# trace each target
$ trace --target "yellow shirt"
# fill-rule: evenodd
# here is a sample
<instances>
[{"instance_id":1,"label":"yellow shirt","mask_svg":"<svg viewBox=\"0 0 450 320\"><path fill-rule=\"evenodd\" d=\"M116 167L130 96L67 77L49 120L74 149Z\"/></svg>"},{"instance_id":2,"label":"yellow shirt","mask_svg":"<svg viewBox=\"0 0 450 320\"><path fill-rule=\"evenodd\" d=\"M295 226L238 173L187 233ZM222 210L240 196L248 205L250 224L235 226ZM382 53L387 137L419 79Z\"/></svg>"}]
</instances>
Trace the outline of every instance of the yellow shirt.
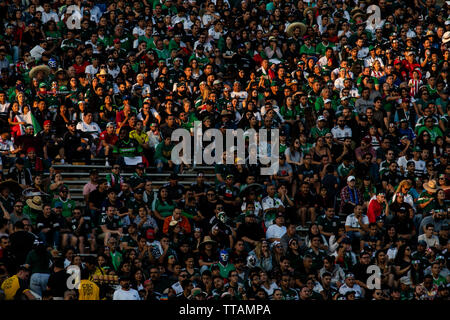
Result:
<instances>
[{"instance_id":1,"label":"yellow shirt","mask_svg":"<svg viewBox=\"0 0 450 320\"><path fill-rule=\"evenodd\" d=\"M23 280L21 284L17 275L15 275L11 277L6 279L2 284L1 289L4 291L5 295L5 300L12 300L16 299L16 294L19 293L23 293L29 291L24 281Z\"/></svg>"},{"instance_id":2,"label":"yellow shirt","mask_svg":"<svg viewBox=\"0 0 450 320\"><path fill-rule=\"evenodd\" d=\"M129 137L136 140L140 144L148 144L148 138L147 134L143 132L140 134L138 134L136 130L132 130L129 134Z\"/></svg>"},{"instance_id":3,"label":"yellow shirt","mask_svg":"<svg viewBox=\"0 0 450 320\"><path fill-rule=\"evenodd\" d=\"M100 300L100 298L99 294L100 290L98 286L95 283L88 280L82 280L80 281L79 292L79 300Z\"/></svg>"}]
</instances>

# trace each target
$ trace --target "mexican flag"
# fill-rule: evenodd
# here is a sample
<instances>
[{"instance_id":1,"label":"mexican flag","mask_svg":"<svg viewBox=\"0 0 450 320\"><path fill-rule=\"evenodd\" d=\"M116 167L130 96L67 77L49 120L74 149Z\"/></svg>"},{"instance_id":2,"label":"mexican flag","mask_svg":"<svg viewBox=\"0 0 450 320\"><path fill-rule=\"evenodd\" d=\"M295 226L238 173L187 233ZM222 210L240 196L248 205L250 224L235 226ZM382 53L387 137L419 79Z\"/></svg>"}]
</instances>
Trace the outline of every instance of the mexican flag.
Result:
<instances>
[{"instance_id":1,"label":"mexican flag","mask_svg":"<svg viewBox=\"0 0 450 320\"><path fill-rule=\"evenodd\" d=\"M25 126L29 124L33 125L34 129L34 135L35 135L42 130L42 129L39 123L31 112L29 112L25 115L16 115L15 117L15 121L18 122L26 122L26 125L18 125L14 126L13 131L15 132L15 136L20 136L25 134Z\"/></svg>"},{"instance_id":2,"label":"mexican flag","mask_svg":"<svg viewBox=\"0 0 450 320\"><path fill-rule=\"evenodd\" d=\"M29 112L25 115L24 116L25 120L28 124L32 124L34 128L34 135L35 135L41 131L42 131L42 128L37 120L32 113L33 112Z\"/></svg>"}]
</instances>

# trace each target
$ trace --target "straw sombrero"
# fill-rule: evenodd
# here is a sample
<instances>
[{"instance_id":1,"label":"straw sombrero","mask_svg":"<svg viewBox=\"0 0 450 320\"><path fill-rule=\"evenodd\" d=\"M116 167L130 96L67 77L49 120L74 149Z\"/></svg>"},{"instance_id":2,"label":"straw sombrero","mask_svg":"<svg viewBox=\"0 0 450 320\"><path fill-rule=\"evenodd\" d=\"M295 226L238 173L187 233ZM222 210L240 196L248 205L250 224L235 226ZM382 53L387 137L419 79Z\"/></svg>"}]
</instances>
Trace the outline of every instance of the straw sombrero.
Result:
<instances>
[{"instance_id":1,"label":"straw sombrero","mask_svg":"<svg viewBox=\"0 0 450 320\"><path fill-rule=\"evenodd\" d=\"M232 116L232 113L230 111L226 110L222 110L220 115L223 116Z\"/></svg>"},{"instance_id":2,"label":"straw sombrero","mask_svg":"<svg viewBox=\"0 0 450 320\"><path fill-rule=\"evenodd\" d=\"M212 240L210 236L205 236L203 240L200 244L199 247L203 247L205 245L209 243L210 244L211 244L215 245L216 243L216 241Z\"/></svg>"},{"instance_id":3,"label":"straw sombrero","mask_svg":"<svg viewBox=\"0 0 450 320\"><path fill-rule=\"evenodd\" d=\"M435 193L438 189L438 187L436 182L437 181L433 179L431 180L430 180L426 183L423 184L424 189L431 193Z\"/></svg>"},{"instance_id":4,"label":"straw sombrero","mask_svg":"<svg viewBox=\"0 0 450 320\"><path fill-rule=\"evenodd\" d=\"M290 37L292 36L295 29L295 28L299 27L300 29L300 37L304 35L307 29L306 25L304 23L300 22L294 22L287 27L286 32L287 36Z\"/></svg>"},{"instance_id":5,"label":"straw sombrero","mask_svg":"<svg viewBox=\"0 0 450 320\"><path fill-rule=\"evenodd\" d=\"M108 73L103 67L97 75L98 76L103 75L107 76L108 74Z\"/></svg>"},{"instance_id":6,"label":"straw sombrero","mask_svg":"<svg viewBox=\"0 0 450 320\"><path fill-rule=\"evenodd\" d=\"M26 200L26 204L31 208L35 210L42 211L43 207L43 203L41 197L39 196L34 196L33 198Z\"/></svg>"},{"instance_id":7,"label":"straw sombrero","mask_svg":"<svg viewBox=\"0 0 450 320\"><path fill-rule=\"evenodd\" d=\"M34 78L36 74L40 71L44 72L46 78L50 73L50 68L46 65L38 65L40 66L33 67L29 73L29 77L32 78Z\"/></svg>"},{"instance_id":8,"label":"straw sombrero","mask_svg":"<svg viewBox=\"0 0 450 320\"><path fill-rule=\"evenodd\" d=\"M365 18L365 14L361 12L359 12L355 13L352 17L352 20L356 21L356 18L361 16L361 17Z\"/></svg>"},{"instance_id":9,"label":"straw sombrero","mask_svg":"<svg viewBox=\"0 0 450 320\"><path fill-rule=\"evenodd\" d=\"M314 15L314 9L310 7L306 7L308 8L305 8L303 12L303 15L305 18L310 10Z\"/></svg>"}]
</instances>

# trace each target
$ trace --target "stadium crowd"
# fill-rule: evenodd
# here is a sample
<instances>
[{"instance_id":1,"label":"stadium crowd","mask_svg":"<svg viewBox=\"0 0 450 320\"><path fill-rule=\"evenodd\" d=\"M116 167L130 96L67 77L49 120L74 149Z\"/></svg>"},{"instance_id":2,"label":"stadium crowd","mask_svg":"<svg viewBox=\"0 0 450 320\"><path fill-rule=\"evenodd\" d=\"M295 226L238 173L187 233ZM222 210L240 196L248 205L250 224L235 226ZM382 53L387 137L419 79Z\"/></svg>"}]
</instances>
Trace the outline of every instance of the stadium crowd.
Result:
<instances>
[{"instance_id":1,"label":"stadium crowd","mask_svg":"<svg viewBox=\"0 0 450 320\"><path fill-rule=\"evenodd\" d=\"M449 300L449 256L450 138L449 123L450 2L433 0L395 1L311 0L307 1L255 0L99 0L7 0L0 3L0 300L359 300ZM171 161L172 134L178 127L191 131L196 120L205 129L279 129L279 170L273 175L260 175L261 164L214 164L214 182L197 165L177 165ZM65 171L92 164L94 159L101 159L107 177L92 168L81 200L71 199L71 185L55 165L67 164ZM167 183L160 187L153 185L152 173L170 173ZM185 173L196 173L196 181L189 185L180 183ZM270 142L258 145L258 154L270 146Z\"/></svg>"}]
</instances>

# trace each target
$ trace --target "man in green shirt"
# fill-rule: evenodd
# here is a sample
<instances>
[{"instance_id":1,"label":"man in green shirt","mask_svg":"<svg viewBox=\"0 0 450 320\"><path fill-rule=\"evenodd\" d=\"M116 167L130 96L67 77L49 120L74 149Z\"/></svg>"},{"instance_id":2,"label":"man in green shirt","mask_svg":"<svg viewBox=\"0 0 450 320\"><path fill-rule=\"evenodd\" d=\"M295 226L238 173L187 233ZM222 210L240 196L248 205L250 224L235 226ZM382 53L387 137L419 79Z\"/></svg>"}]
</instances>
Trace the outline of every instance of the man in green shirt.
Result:
<instances>
[{"instance_id":1,"label":"man in green shirt","mask_svg":"<svg viewBox=\"0 0 450 320\"><path fill-rule=\"evenodd\" d=\"M317 120L317 125L311 129L311 136L315 141L318 137L322 137L326 134L330 132L330 130L327 126L326 128L326 121L324 116L319 116Z\"/></svg>"},{"instance_id":2,"label":"man in green shirt","mask_svg":"<svg viewBox=\"0 0 450 320\"><path fill-rule=\"evenodd\" d=\"M306 36L305 43L301 46L300 51L300 55L304 53L308 55L313 55L317 52L316 51L314 47L311 42L311 38L308 36Z\"/></svg>"},{"instance_id":3,"label":"man in green shirt","mask_svg":"<svg viewBox=\"0 0 450 320\"><path fill-rule=\"evenodd\" d=\"M425 190L420 194L418 199L417 202L417 206L422 212L426 214L430 213L433 208L433 199L435 198L435 194L437 190L437 185L435 180L431 180L423 184L423 186Z\"/></svg>"},{"instance_id":4,"label":"man in green shirt","mask_svg":"<svg viewBox=\"0 0 450 320\"><path fill-rule=\"evenodd\" d=\"M76 205L75 201L71 199L68 197L69 191L67 187L63 185L60 189L58 197L53 199L51 204L52 208L56 208L57 204L61 206L62 206L62 216L67 219L71 217L72 215L72 211L75 207Z\"/></svg>"}]
</instances>

